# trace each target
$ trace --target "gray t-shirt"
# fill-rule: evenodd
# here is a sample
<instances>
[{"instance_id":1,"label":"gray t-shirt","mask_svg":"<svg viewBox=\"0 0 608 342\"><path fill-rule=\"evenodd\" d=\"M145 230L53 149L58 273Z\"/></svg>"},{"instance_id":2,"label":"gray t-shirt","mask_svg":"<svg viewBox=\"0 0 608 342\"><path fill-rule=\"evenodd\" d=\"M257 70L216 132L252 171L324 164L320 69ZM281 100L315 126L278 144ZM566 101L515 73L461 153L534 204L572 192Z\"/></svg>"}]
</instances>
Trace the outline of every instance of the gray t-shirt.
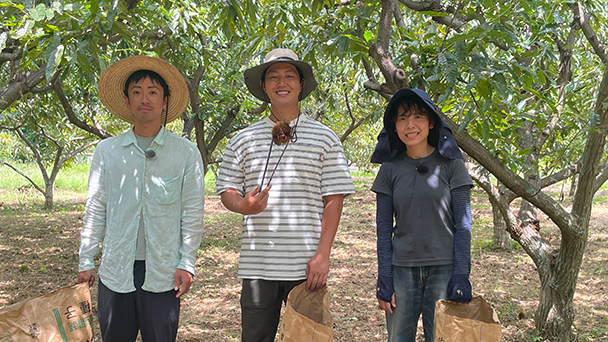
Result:
<instances>
[{"instance_id":1,"label":"gray t-shirt","mask_svg":"<svg viewBox=\"0 0 608 342\"><path fill-rule=\"evenodd\" d=\"M413 159L403 153L382 164L371 190L375 192L390 195L393 199L393 209L396 223L393 230L392 253L392 262L393 266L406 267L448 265L453 263L453 238L454 226L451 205L450 190L466 185L473 185L462 159L448 159L442 156L436 150L425 158ZM426 172L417 171L425 168Z\"/></svg>"},{"instance_id":2,"label":"gray t-shirt","mask_svg":"<svg viewBox=\"0 0 608 342\"><path fill-rule=\"evenodd\" d=\"M146 260L146 249L143 213L142 213L139 225L138 231L136 251L136 255L135 260ZM150 137L143 137L135 135L137 140L138 146L145 152L153 142L156 136Z\"/></svg>"}]
</instances>

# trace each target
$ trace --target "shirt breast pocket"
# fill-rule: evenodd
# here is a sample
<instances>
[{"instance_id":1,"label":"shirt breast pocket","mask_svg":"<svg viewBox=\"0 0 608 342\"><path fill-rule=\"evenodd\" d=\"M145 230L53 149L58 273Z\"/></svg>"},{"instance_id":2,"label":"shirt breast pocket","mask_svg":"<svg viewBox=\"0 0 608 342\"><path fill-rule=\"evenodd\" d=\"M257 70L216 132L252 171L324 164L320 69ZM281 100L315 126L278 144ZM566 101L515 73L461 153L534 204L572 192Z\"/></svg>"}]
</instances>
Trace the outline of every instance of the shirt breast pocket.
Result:
<instances>
[{"instance_id":1,"label":"shirt breast pocket","mask_svg":"<svg viewBox=\"0 0 608 342\"><path fill-rule=\"evenodd\" d=\"M179 176L175 177L164 177L152 176L151 179L153 186L152 192L153 196L156 200L159 205L168 205L175 204L179 200L179 196L181 192L181 179Z\"/></svg>"}]
</instances>

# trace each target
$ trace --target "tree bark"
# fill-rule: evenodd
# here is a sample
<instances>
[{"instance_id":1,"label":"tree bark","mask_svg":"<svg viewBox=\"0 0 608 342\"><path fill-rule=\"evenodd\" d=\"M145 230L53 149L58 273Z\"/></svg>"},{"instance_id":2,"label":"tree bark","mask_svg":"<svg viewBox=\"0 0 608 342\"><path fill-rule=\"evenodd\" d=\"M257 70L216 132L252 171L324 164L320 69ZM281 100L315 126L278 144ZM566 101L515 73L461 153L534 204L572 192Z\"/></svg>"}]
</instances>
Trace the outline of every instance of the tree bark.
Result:
<instances>
[{"instance_id":1,"label":"tree bark","mask_svg":"<svg viewBox=\"0 0 608 342\"><path fill-rule=\"evenodd\" d=\"M53 202L54 190L54 181L48 181L50 182L45 182L45 193L44 191L45 203L44 208L47 209L52 209L54 204Z\"/></svg>"},{"instance_id":2,"label":"tree bark","mask_svg":"<svg viewBox=\"0 0 608 342\"><path fill-rule=\"evenodd\" d=\"M599 118L599 125L589 132L581 163L581 169L572 207L572 214L575 218L570 229L562 233L560 249L551 264L538 270L541 277L541 290L539 304L535 317L536 328L543 332L546 338L562 341L572 340L574 336L571 328L574 318L573 299L579 272L587 242L595 180L599 163L604 149L606 137L606 128L608 124L608 110L603 106L608 100L608 69L605 69L602 81L600 85L594 112Z\"/></svg>"},{"instance_id":3,"label":"tree bark","mask_svg":"<svg viewBox=\"0 0 608 342\"><path fill-rule=\"evenodd\" d=\"M46 62L36 71L26 73L17 81L9 83L9 85L3 88L0 88L0 114L14 102L23 97L26 93L30 92L41 82L45 79Z\"/></svg>"},{"instance_id":4,"label":"tree bark","mask_svg":"<svg viewBox=\"0 0 608 342\"><path fill-rule=\"evenodd\" d=\"M493 221L493 237L492 244L494 248L505 249L511 248L510 243L510 237L509 233L507 229L507 224L503 216L499 207L499 204L490 197L491 207L492 205Z\"/></svg>"}]
</instances>

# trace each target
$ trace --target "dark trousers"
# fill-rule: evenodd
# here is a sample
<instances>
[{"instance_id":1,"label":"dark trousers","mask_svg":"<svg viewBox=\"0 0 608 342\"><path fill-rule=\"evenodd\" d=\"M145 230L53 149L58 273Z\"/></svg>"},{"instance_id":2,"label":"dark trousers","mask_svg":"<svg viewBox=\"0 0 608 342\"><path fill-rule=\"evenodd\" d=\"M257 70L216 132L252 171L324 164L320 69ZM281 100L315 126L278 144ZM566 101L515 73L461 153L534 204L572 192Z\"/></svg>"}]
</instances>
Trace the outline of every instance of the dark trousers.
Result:
<instances>
[{"instance_id":1,"label":"dark trousers","mask_svg":"<svg viewBox=\"0 0 608 342\"><path fill-rule=\"evenodd\" d=\"M179 319L180 303L179 298L175 298L176 291L172 290L167 292L159 293L148 292L141 289L144 281L145 271L145 261L134 261L134 278L136 291L129 293L116 293L107 288L100 280L98 284L98 314L103 342L134 342L140 330L143 342L152 342L159 341L164 342L176 340Z\"/></svg>"},{"instance_id":2,"label":"dark trousers","mask_svg":"<svg viewBox=\"0 0 608 342\"><path fill-rule=\"evenodd\" d=\"M306 280L292 281L270 281L259 279L243 279L241 295L242 327L242 342L273 342L276 334L279 321L282 304L286 303L289 292L296 286L304 282Z\"/></svg>"}]
</instances>

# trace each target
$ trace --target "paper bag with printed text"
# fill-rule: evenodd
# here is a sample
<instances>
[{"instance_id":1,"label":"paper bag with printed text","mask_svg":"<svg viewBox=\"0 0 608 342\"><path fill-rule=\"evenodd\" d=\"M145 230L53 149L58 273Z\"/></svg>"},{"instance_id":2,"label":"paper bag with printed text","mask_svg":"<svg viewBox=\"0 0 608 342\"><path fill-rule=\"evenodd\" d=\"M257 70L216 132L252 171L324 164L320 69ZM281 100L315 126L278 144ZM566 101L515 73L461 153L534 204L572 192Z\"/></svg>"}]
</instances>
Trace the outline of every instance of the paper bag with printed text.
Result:
<instances>
[{"instance_id":1,"label":"paper bag with printed text","mask_svg":"<svg viewBox=\"0 0 608 342\"><path fill-rule=\"evenodd\" d=\"M18 342L24 341L59 342L86 342L93 341L93 334L91 325L93 320L89 287L87 283L83 283L64 288L0 309L0 342L7 342L11 341Z\"/></svg>"}]
</instances>

